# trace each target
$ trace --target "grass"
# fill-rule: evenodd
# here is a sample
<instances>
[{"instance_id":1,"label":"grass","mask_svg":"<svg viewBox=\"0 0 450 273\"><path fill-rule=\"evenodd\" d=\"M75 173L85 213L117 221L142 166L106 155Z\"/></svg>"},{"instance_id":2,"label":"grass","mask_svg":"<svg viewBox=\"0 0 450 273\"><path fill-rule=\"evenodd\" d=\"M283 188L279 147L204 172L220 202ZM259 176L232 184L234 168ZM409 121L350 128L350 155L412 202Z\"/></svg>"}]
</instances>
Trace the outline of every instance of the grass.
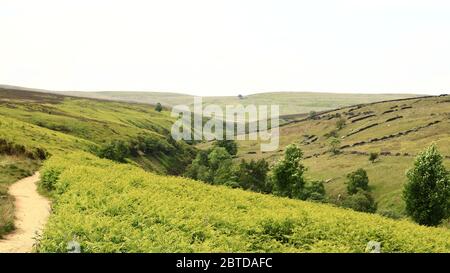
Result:
<instances>
[{"instance_id":1,"label":"grass","mask_svg":"<svg viewBox=\"0 0 450 273\"><path fill-rule=\"evenodd\" d=\"M45 229L38 247L39 252L65 252L68 241L75 240L80 243L83 252L364 252L367 243L372 240L381 242L383 252L450 252L450 231L446 229L423 227L404 220L396 221L376 215L356 212L327 205L283 198L219 186L214 186L183 178L163 176L145 172L141 169L127 164L118 164L83 153L75 153L60 157L53 157L45 163L43 174L49 173L56 174L57 179L51 179L54 210Z\"/></svg>"}]
</instances>

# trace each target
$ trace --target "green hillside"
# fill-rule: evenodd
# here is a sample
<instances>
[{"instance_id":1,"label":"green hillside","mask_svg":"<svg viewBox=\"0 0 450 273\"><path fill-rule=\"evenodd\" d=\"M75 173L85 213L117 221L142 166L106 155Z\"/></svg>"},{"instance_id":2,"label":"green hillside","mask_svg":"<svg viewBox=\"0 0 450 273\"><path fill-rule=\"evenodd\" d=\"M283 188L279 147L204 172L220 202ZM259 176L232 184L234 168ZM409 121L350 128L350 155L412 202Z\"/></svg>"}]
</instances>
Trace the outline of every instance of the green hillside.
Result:
<instances>
[{"instance_id":1,"label":"green hillside","mask_svg":"<svg viewBox=\"0 0 450 273\"><path fill-rule=\"evenodd\" d=\"M13 228L13 200L7 193L8 186L19 179L29 175L38 169L42 161L51 156L80 150L93 152L99 150L115 141L121 141L129 146L133 145L137 147L136 153L128 155L126 161L154 172L179 174L192 159L195 153L194 149L183 143L174 142L169 135L171 125L173 120L167 111L155 112L151 106L142 104L128 104L106 101L76 98L39 92L13 90L0 88L0 236Z\"/></svg>"},{"instance_id":2,"label":"green hillside","mask_svg":"<svg viewBox=\"0 0 450 273\"><path fill-rule=\"evenodd\" d=\"M174 120L168 111L157 112L148 104L130 103L73 97L25 90L0 89L0 236L13 229L13 201L5 192L11 183L40 169L42 177L39 188L53 200L51 216L37 248L41 252L65 252L68 241L79 241L86 252L363 252L369 240L381 241L383 252L449 252L450 233L448 229L422 227L407 220L395 221L377 215L360 213L323 204L307 202L260 194L219 186L212 186L198 181L167 175L179 175L195 156L197 150L186 143L173 141L169 134L170 127ZM339 195L345 173L357 166L366 166L380 206L401 208L398 195L403 177L399 174L412 164L412 157L420 148L435 139L443 154L448 155L448 97L433 97L342 109L282 127L282 146L292 142L301 143L307 158L305 163L311 168L306 175L331 180L325 185L331 196ZM408 131L411 126L420 128L399 136L394 136L384 140L387 144L398 139L405 139L405 143L388 145L392 154L387 154L374 164L368 162L366 152L377 149L377 141L342 148L342 154L333 157L328 154L326 134L335 126L338 111L346 120L346 126L338 132L339 136L350 135L342 139L342 146L360 142L359 134L366 137L365 131L354 132L369 122L393 118L397 114L402 116L372 132L373 136L380 138L385 134L393 134L392 129ZM274 159L282 152L253 154L257 143L244 142L240 144L238 158L266 157ZM388 167L392 168L390 174L394 179L387 184L383 171ZM113 157L122 164L98 157ZM364 115L373 115L363 120Z\"/></svg>"},{"instance_id":3,"label":"green hillside","mask_svg":"<svg viewBox=\"0 0 450 273\"><path fill-rule=\"evenodd\" d=\"M237 94L234 96L217 96L213 97L207 96L203 97L203 104L216 104L223 107L226 105L235 105L239 104L246 105L252 104L257 105L271 105L276 104L280 105L280 115L294 115L304 113L308 113L311 111L320 111L333 109L341 107L364 103L413 97L418 95L408 94L362 94L340 93L323 93L301 92L277 92L275 93L263 93L247 95L240 99ZM153 104L159 102L168 107L181 104L193 105L193 96L185 94L156 92L104 92L61 92L64 94L76 96L105 99L132 102L137 102Z\"/></svg>"},{"instance_id":4,"label":"green hillside","mask_svg":"<svg viewBox=\"0 0 450 273\"><path fill-rule=\"evenodd\" d=\"M50 189L54 200L53 211L37 250L43 252L65 252L69 240L80 242L83 252L364 252L368 242L372 240L381 242L383 252L450 252L450 230L419 226L407 221L395 221L380 216L356 212L331 206L288 199L227 188L223 186L213 186L187 179L156 175L126 164L118 164L83 153L74 153L63 157L55 156L44 164L42 190Z\"/></svg>"},{"instance_id":5,"label":"green hillside","mask_svg":"<svg viewBox=\"0 0 450 273\"><path fill-rule=\"evenodd\" d=\"M340 195L345 195L345 183L347 174L359 168L363 168L367 170L374 195L379 204L379 211L387 210L399 213L403 213L403 202L401 198L401 191L406 180L405 171L412 166L414 157L432 143L436 143L440 152L444 155L446 167L450 167L450 96L440 96L378 103L349 107L342 109L319 114L312 118L306 118L281 127L280 132L280 149L274 152L260 153L258 141L247 141L239 143L239 152L238 157L247 159L266 158L272 162L281 156L285 146L291 143L297 143L305 153L305 165L309 168L307 174L311 178L324 180L327 192L332 198L336 198ZM334 155L329 152L333 133L340 141L340 154ZM369 161L370 152L380 153L380 157L374 164ZM345 121L345 125L341 130L336 129L336 123L341 119ZM199 147L206 147L210 144L203 144Z\"/></svg>"}]
</instances>

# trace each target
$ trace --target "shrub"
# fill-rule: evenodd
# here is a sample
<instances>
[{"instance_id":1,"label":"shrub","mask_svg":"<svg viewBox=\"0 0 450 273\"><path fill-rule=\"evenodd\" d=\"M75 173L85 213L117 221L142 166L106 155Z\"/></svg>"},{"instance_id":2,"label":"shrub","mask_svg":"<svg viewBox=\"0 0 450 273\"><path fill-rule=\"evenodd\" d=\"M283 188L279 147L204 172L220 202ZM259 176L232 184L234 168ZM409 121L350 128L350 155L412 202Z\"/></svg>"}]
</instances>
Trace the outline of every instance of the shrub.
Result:
<instances>
[{"instance_id":1,"label":"shrub","mask_svg":"<svg viewBox=\"0 0 450 273\"><path fill-rule=\"evenodd\" d=\"M366 191L370 190L368 185L369 181L367 174L367 173L364 169L360 168L355 171L347 175L347 179L348 179L346 183L347 185L347 191L349 195L355 194L360 190Z\"/></svg>"},{"instance_id":2,"label":"shrub","mask_svg":"<svg viewBox=\"0 0 450 273\"><path fill-rule=\"evenodd\" d=\"M130 151L128 146L124 141L120 140L116 140L102 146L98 149L96 154L101 158L105 158L119 162L125 162L125 158L130 155Z\"/></svg>"},{"instance_id":3,"label":"shrub","mask_svg":"<svg viewBox=\"0 0 450 273\"><path fill-rule=\"evenodd\" d=\"M408 181L405 185L403 195L406 205L406 212L413 220L422 225L435 226L439 224L444 218L448 216L449 211L450 189L450 180L448 171L444 168L442 156L439 153L435 145L431 145L428 149L417 156L414 163L414 167L407 172Z\"/></svg>"},{"instance_id":4,"label":"shrub","mask_svg":"<svg viewBox=\"0 0 450 273\"><path fill-rule=\"evenodd\" d=\"M379 154L375 152L371 152L369 155L369 161L373 163L378 159L379 155Z\"/></svg>"},{"instance_id":5,"label":"shrub","mask_svg":"<svg viewBox=\"0 0 450 273\"><path fill-rule=\"evenodd\" d=\"M160 112L163 110L162 104L158 102L155 106L155 111Z\"/></svg>"},{"instance_id":6,"label":"shrub","mask_svg":"<svg viewBox=\"0 0 450 273\"><path fill-rule=\"evenodd\" d=\"M225 148L228 153L233 156L237 154L238 148L236 141L232 140L217 140L214 144L215 147L220 147Z\"/></svg>"},{"instance_id":7,"label":"shrub","mask_svg":"<svg viewBox=\"0 0 450 273\"><path fill-rule=\"evenodd\" d=\"M47 192L51 192L55 189L55 185L59 178L61 171L53 168L52 169L48 169L43 172L41 177L39 185L41 189L45 190Z\"/></svg>"},{"instance_id":8,"label":"shrub","mask_svg":"<svg viewBox=\"0 0 450 273\"><path fill-rule=\"evenodd\" d=\"M258 192L264 192L268 193L271 189L267 182L267 174L269 170L269 164L263 159L256 161L252 160L248 162L244 160L242 160L238 167L237 174L237 180L242 188L247 189Z\"/></svg>"},{"instance_id":9,"label":"shrub","mask_svg":"<svg viewBox=\"0 0 450 273\"><path fill-rule=\"evenodd\" d=\"M340 147L341 141L336 137L332 137L330 141L330 152L335 155L339 154L340 152Z\"/></svg>"},{"instance_id":10,"label":"shrub","mask_svg":"<svg viewBox=\"0 0 450 273\"><path fill-rule=\"evenodd\" d=\"M324 201L325 199L326 193L324 185L322 181L312 181L306 183L305 186L303 197L302 199L306 200L315 201Z\"/></svg>"},{"instance_id":11,"label":"shrub","mask_svg":"<svg viewBox=\"0 0 450 273\"><path fill-rule=\"evenodd\" d=\"M345 119L341 118L340 117L336 123L336 129L339 130L343 129L344 128L346 123Z\"/></svg>"},{"instance_id":12,"label":"shrub","mask_svg":"<svg viewBox=\"0 0 450 273\"><path fill-rule=\"evenodd\" d=\"M374 199L370 193L366 191L359 190L358 192L345 198L342 204L343 206L344 207L352 209L356 211L372 213L376 212L377 206L377 205L374 200Z\"/></svg>"}]
</instances>

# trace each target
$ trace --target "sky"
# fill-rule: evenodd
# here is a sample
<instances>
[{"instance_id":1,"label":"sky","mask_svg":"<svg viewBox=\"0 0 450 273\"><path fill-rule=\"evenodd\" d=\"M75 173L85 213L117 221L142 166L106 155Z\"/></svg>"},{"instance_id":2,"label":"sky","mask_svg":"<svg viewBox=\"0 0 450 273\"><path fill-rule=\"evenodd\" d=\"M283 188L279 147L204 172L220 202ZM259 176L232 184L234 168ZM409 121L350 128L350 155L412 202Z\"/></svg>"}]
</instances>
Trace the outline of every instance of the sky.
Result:
<instances>
[{"instance_id":1,"label":"sky","mask_svg":"<svg viewBox=\"0 0 450 273\"><path fill-rule=\"evenodd\" d=\"M142 0L0 0L0 83L53 90L102 91L158 91L187 93L195 95L229 95L276 91L300 91L378 93L412 93L431 94L450 93L450 1L424 0L328 0L303 1L299 0L162 0L158 1Z\"/></svg>"}]
</instances>

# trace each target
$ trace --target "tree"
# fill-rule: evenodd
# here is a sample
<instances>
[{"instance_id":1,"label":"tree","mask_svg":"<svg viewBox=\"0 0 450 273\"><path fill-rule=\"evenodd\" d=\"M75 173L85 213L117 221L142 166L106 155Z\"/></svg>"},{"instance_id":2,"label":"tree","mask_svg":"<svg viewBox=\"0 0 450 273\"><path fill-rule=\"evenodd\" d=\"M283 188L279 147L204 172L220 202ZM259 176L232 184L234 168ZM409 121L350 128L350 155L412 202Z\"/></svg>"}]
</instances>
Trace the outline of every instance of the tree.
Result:
<instances>
[{"instance_id":1,"label":"tree","mask_svg":"<svg viewBox=\"0 0 450 273\"><path fill-rule=\"evenodd\" d=\"M217 140L214 144L215 147L221 147L225 148L228 153L233 156L237 154L238 148L236 141L232 140L227 140L223 139L225 140Z\"/></svg>"},{"instance_id":2,"label":"tree","mask_svg":"<svg viewBox=\"0 0 450 273\"><path fill-rule=\"evenodd\" d=\"M200 151L189 167L186 169L185 176L195 179L201 180L213 184L230 184L230 183L234 185L236 180L235 176L235 172L230 154L222 147L216 147L209 151Z\"/></svg>"},{"instance_id":3,"label":"tree","mask_svg":"<svg viewBox=\"0 0 450 273\"><path fill-rule=\"evenodd\" d=\"M352 209L356 211L372 213L376 212L377 208L377 205L369 191L358 190L356 193L349 196L343 201L342 205L345 207Z\"/></svg>"},{"instance_id":4,"label":"tree","mask_svg":"<svg viewBox=\"0 0 450 273\"><path fill-rule=\"evenodd\" d=\"M310 111L308 115L309 118L312 119L316 119L317 115L317 112L315 111Z\"/></svg>"},{"instance_id":5,"label":"tree","mask_svg":"<svg viewBox=\"0 0 450 273\"><path fill-rule=\"evenodd\" d=\"M271 189L267 182L267 174L269 170L269 164L263 159L256 161L252 160L248 162L244 160L242 160L238 167L237 174L237 180L242 188L247 189L258 192L264 192L268 193Z\"/></svg>"},{"instance_id":6,"label":"tree","mask_svg":"<svg viewBox=\"0 0 450 273\"><path fill-rule=\"evenodd\" d=\"M306 168L300 162L302 158L303 154L299 147L294 144L290 144L292 145L287 146L284 156L284 158L277 162L274 166L272 170L272 178L274 186L274 190L277 195L293 198L302 199L305 180L303 176Z\"/></svg>"},{"instance_id":7,"label":"tree","mask_svg":"<svg viewBox=\"0 0 450 273\"><path fill-rule=\"evenodd\" d=\"M330 152L335 155L339 154L340 152L340 146L341 142L338 138L334 137L332 137L330 141Z\"/></svg>"},{"instance_id":8,"label":"tree","mask_svg":"<svg viewBox=\"0 0 450 273\"><path fill-rule=\"evenodd\" d=\"M417 156L414 163L414 167L407 172L407 177L408 181L404 187L403 195L406 205L406 212L413 220L422 225L435 226L439 224L448 214L450 209L449 205L450 195L450 183L449 172L444 168L442 156L438 152L437 147L433 144L426 150Z\"/></svg>"},{"instance_id":9,"label":"tree","mask_svg":"<svg viewBox=\"0 0 450 273\"><path fill-rule=\"evenodd\" d=\"M105 158L119 162L125 162L125 158L130 155L130 150L128 146L124 141L120 140L115 140L99 148L96 152L97 155L102 158Z\"/></svg>"},{"instance_id":10,"label":"tree","mask_svg":"<svg viewBox=\"0 0 450 273\"><path fill-rule=\"evenodd\" d=\"M369 185L368 187L369 180L367 174L367 173L364 169L360 168L355 171L347 175L347 191L349 195L356 194L359 190L368 191L369 191Z\"/></svg>"},{"instance_id":11,"label":"tree","mask_svg":"<svg viewBox=\"0 0 450 273\"><path fill-rule=\"evenodd\" d=\"M324 185L322 181L312 181L306 183L302 199L314 201L324 201L325 199L325 194L326 194Z\"/></svg>"},{"instance_id":12,"label":"tree","mask_svg":"<svg viewBox=\"0 0 450 273\"><path fill-rule=\"evenodd\" d=\"M162 104L158 102L155 107L155 111L160 112L163 110Z\"/></svg>"},{"instance_id":13,"label":"tree","mask_svg":"<svg viewBox=\"0 0 450 273\"><path fill-rule=\"evenodd\" d=\"M369 155L369 161L373 163L378 159L379 155L379 154L375 152L371 152Z\"/></svg>"},{"instance_id":14,"label":"tree","mask_svg":"<svg viewBox=\"0 0 450 273\"><path fill-rule=\"evenodd\" d=\"M242 100L244 98L243 95L239 94L238 97L238 98Z\"/></svg>"},{"instance_id":15,"label":"tree","mask_svg":"<svg viewBox=\"0 0 450 273\"><path fill-rule=\"evenodd\" d=\"M336 123L336 129L339 130L343 129L345 127L345 123L346 123L345 119L341 118L340 117Z\"/></svg>"}]
</instances>

